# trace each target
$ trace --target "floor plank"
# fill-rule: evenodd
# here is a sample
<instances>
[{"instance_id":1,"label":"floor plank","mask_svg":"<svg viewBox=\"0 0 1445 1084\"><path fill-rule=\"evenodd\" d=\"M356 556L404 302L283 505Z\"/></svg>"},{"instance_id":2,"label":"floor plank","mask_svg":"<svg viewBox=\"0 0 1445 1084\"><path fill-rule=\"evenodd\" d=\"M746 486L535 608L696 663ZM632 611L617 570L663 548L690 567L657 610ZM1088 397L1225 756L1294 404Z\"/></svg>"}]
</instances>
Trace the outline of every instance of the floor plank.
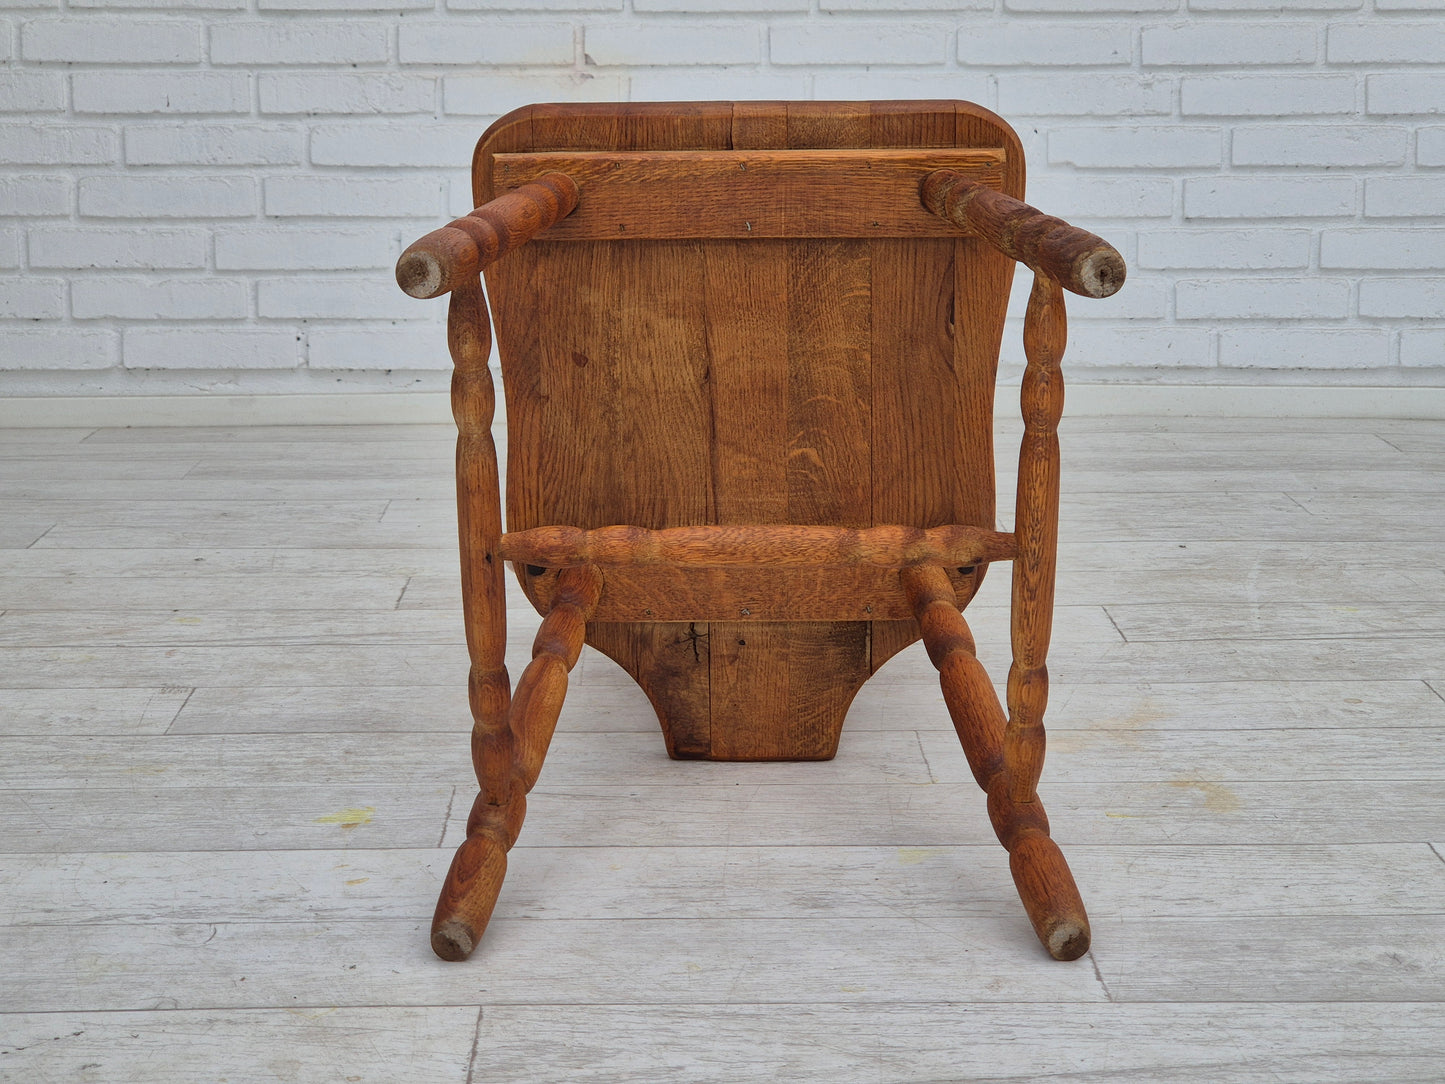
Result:
<instances>
[{"instance_id":1,"label":"floor plank","mask_svg":"<svg viewBox=\"0 0 1445 1084\"><path fill-rule=\"evenodd\" d=\"M1004 851L994 843L947 847L767 846L734 842L710 846L529 847L524 838L513 851L498 917L577 920L805 918L1014 918L1019 908ZM352 849L341 850L31 854L0 854L0 925L24 926L317 920L410 919L427 909L451 859L450 851L437 849ZM1274 918L1282 916L1439 915L1445 910L1445 865L1427 844L1289 845L1264 844L1216 846L1076 845L1070 848L1078 880L1094 918Z\"/></svg>"},{"instance_id":2,"label":"floor plank","mask_svg":"<svg viewBox=\"0 0 1445 1084\"><path fill-rule=\"evenodd\" d=\"M91 427L46 427L26 428L14 427L8 428L0 427L0 444L21 443L52 443L58 446L81 442L97 431Z\"/></svg>"},{"instance_id":3,"label":"floor plank","mask_svg":"<svg viewBox=\"0 0 1445 1084\"><path fill-rule=\"evenodd\" d=\"M625 845L642 838L670 845L768 844L773 846L874 844L929 846L993 842L982 794L972 782L836 787L807 783L767 785L724 782L649 786L557 786L544 779L529 798L525 835L528 846ZM1220 782L1183 775L1160 782L1046 783L1040 791L1050 816L1051 833L1061 844L1112 843L1219 845L1254 839L1264 843L1376 843L1445 839L1445 784L1437 780L1392 780L1387 784L1335 779L1317 782ZM464 837L466 805L455 803L443 845L459 845ZM1388 805L1378 801L1382 788L1391 796Z\"/></svg>"},{"instance_id":4,"label":"floor plank","mask_svg":"<svg viewBox=\"0 0 1445 1084\"><path fill-rule=\"evenodd\" d=\"M424 1080L438 1084L471 1084L469 1071L479 1011L471 1007L429 1006L412 1008L330 1008L269 1010L33 1013L0 1015L0 1071L10 1080L50 1084L116 1084L122 1082L173 1084L201 1081L303 1081L321 1084L392 1084L407 1080Z\"/></svg>"},{"instance_id":5,"label":"floor plank","mask_svg":"<svg viewBox=\"0 0 1445 1084\"><path fill-rule=\"evenodd\" d=\"M171 725L193 690L183 686L166 686L157 688L74 688L67 690L65 698L58 698L52 689L8 689L0 693L0 736L19 735L65 735L88 734L124 735L161 734Z\"/></svg>"},{"instance_id":6,"label":"floor plank","mask_svg":"<svg viewBox=\"0 0 1445 1084\"><path fill-rule=\"evenodd\" d=\"M496 1080L525 1079L536 1084L597 1084L608 1081L685 1079L702 1084L788 1080L808 1084L875 1084L879 1081L1084 1084L1259 1084L1359 1084L1364 1080L1412 1084L1434 1084L1445 1048L1436 1004L1282 1004L1264 1003L1225 1005L1072 1004L1068 1006L924 1004L877 1006L713 1006L704 1014L673 1006L565 1007L497 1006L484 1009L479 1034L478 1072Z\"/></svg>"},{"instance_id":7,"label":"floor plank","mask_svg":"<svg viewBox=\"0 0 1445 1084\"><path fill-rule=\"evenodd\" d=\"M139 736L116 742L102 737L11 737L5 741L9 754L0 765L0 791L48 790L79 780L98 788L115 788L138 780L152 788L220 786L236 783L303 786L321 776L337 784L357 785L372 782L414 786L433 781L456 786L473 780L465 737L443 733L402 734L387 742L366 734L297 735L234 733ZM779 763L724 764L668 760L661 741L642 734L580 733L557 745L545 762L543 779L561 777L581 784L604 782L703 782L726 773L733 779L765 785L796 778L797 766ZM845 739L847 756L809 764L808 777L827 784L897 782L920 784L929 782L929 769L912 732L861 732Z\"/></svg>"},{"instance_id":8,"label":"floor plank","mask_svg":"<svg viewBox=\"0 0 1445 1084\"><path fill-rule=\"evenodd\" d=\"M971 918L966 925L904 918L670 921L642 919L624 922L494 919L470 967L449 966L430 954L427 920L355 919L333 921L0 927L9 980L0 990L0 1011L70 1011L103 1005L114 1009L335 1007L372 1005L591 1004L670 1002L749 1004L775 996L778 975L787 972L790 1002L937 1000L1097 1002L1107 998L1087 960L1060 967L1040 950L1023 916L1007 919ZM1025 958L1000 973L995 964L1008 952ZM928 954L915 951L920 936L937 942Z\"/></svg>"},{"instance_id":9,"label":"floor plank","mask_svg":"<svg viewBox=\"0 0 1445 1084\"><path fill-rule=\"evenodd\" d=\"M183 577L188 579L237 576L263 577L280 576L408 576L445 573L457 579L457 556L438 541L427 547L305 548L271 545L236 548L135 548L88 551L36 548L6 555L6 576L18 581L25 578L128 578Z\"/></svg>"},{"instance_id":10,"label":"floor plank","mask_svg":"<svg viewBox=\"0 0 1445 1084\"><path fill-rule=\"evenodd\" d=\"M1142 921L1105 918L1096 923L1093 957L1112 1000L1153 1002L1320 1001L1445 1002L1445 913L1428 916L1390 916L1250 918L1191 918Z\"/></svg>"},{"instance_id":11,"label":"floor plank","mask_svg":"<svg viewBox=\"0 0 1445 1084\"><path fill-rule=\"evenodd\" d=\"M1108 731L1221 730L1399 727L1445 727L1445 702L1422 680L1374 681L1354 680L1280 682L1220 680L1187 682L1052 683L1045 720L1048 731L1104 730ZM867 685L856 697L846 725L850 729L885 729L952 730L940 689L921 684L878 684ZM1001 702L1007 698L1003 685L995 683Z\"/></svg>"},{"instance_id":12,"label":"floor plank","mask_svg":"<svg viewBox=\"0 0 1445 1084\"><path fill-rule=\"evenodd\" d=\"M152 788L147 780L130 780L126 786L109 789L88 785L52 789L0 790L0 837L7 852L70 853L104 850L136 852L267 850L349 847L423 847L436 845L445 830L456 798L456 788L431 781L417 787L382 784L351 786L319 781L305 786L269 786L262 782L236 786ZM462 817L470 804L470 786L462 802Z\"/></svg>"},{"instance_id":13,"label":"floor plank","mask_svg":"<svg viewBox=\"0 0 1445 1084\"><path fill-rule=\"evenodd\" d=\"M96 613L96 598L104 599L106 609L130 612L191 610L207 614L217 611L258 610L393 610L407 589L408 576L393 574L357 575L269 574L256 573L237 576L80 576L0 577L0 593L14 610L53 614L60 612Z\"/></svg>"},{"instance_id":14,"label":"floor plank","mask_svg":"<svg viewBox=\"0 0 1445 1084\"><path fill-rule=\"evenodd\" d=\"M322 605L269 609L269 598L257 599L254 608L216 612L200 603L177 613L178 607L119 610L95 608L66 612L30 611L17 605L0 620L0 646L28 647L101 646L123 647L208 645L242 647L319 645L328 646L385 644L463 645L462 620L454 613L423 611L393 612L400 585L391 580L391 605L378 591L372 606L335 610Z\"/></svg>"},{"instance_id":15,"label":"floor plank","mask_svg":"<svg viewBox=\"0 0 1445 1084\"><path fill-rule=\"evenodd\" d=\"M83 439L87 443L97 445L139 445L182 441L203 443L209 446L243 447L249 444L272 445L278 443L376 443L389 444L408 441L452 441L456 431L449 425L415 424L364 425L264 425L229 427L211 426L175 427L104 427L92 431Z\"/></svg>"},{"instance_id":16,"label":"floor plank","mask_svg":"<svg viewBox=\"0 0 1445 1084\"><path fill-rule=\"evenodd\" d=\"M67 458L45 455L30 457L0 456L0 492L9 497L14 482L28 480L38 499L40 494L59 495L53 493L54 483L78 480L99 480L102 484L95 487L98 492L103 492L105 482L125 481L129 482L174 480L184 478L196 465L194 458L133 460L104 457L93 459ZM39 477L45 478L43 483L34 482Z\"/></svg>"},{"instance_id":17,"label":"floor plank","mask_svg":"<svg viewBox=\"0 0 1445 1084\"><path fill-rule=\"evenodd\" d=\"M37 515L7 515L6 519L0 520L0 548L8 551L26 549L44 537L54 527L56 520L52 517Z\"/></svg>"},{"instance_id":18,"label":"floor plank","mask_svg":"<svg viewBox=\"0 0 1445 1084\"><path fill-rule=\"evenodd\" d=\"M176 501L215 501L222 499L236 503L262 501L326 501L336 494L337 482L312 476L227 480L225 498L218 498L216 481L189 475L173 481L151 480L128 482L126 488L139 500ZM116 488L104 479L83 476L38 482L27 476L0 481L0 500L31 501L55 501L63 512L63 505L79 506L111 498ZM361 476L345 487L352 498L364 500L405 500L420 496L446 501L454 492L454 482L442 476L418 480L417 475L426 468L420 465L411 467L411 475L393 478Z\"/></svg>"}]
</instances>

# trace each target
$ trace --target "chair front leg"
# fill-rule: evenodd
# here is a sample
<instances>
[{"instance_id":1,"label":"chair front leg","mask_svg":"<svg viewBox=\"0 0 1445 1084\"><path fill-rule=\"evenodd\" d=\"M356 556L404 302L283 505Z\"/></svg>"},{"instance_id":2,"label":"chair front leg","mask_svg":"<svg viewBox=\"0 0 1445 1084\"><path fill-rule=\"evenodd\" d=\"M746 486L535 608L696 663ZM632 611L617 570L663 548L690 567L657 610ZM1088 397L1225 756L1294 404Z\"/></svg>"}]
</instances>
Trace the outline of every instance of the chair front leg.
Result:
<instances>
[{"instance_id":1,"label":"chair front leg","mask_svg":"<svg viewBox=\"0 0 1445 1084\"><path fill-rule=\"evenodd\" d=\"M1025 431L1020 447L1015 524L1017 552L1013 572L1011 619L1012 661L1007 686L1009 717L1003 743L1004 769L1008 779L1010 799L1017 803L1033 802L1044 759L1045 735L1042 721L1048 694L1046 659L1051 633L1057 546L1060 460L1057 426L1062 413L1064 391L1060 366L1067 332L1062 289L1055 279L1037 272L1025 317L1024 342L1027 364L1021 395Z\"/></svg>"},{"instance_id":2,"label":"chair front leg","mask_svg":"<svg viewBox=\"0 0 1445 1084\"><path fill-rule=\"evenodd\" d=\"M467 837L454 856L436 907L431 936L432 949L444 960L464 960L475 947L491 915L506 869L506 853L516 838L525 808L525 791L513 768L514 744L509 724L510 682L504 659L506 640L504 565L498 554L502 523L496 451L490 429L495 407L495 394L488 365L491 341L490 327L480 282L475 278L452 289L447 337L453 360L452 407L458 430L456 465L464 626L471 664L468 687L473 722L471 754L480 790L468 820Z\"/></svg>"},{"instance_id":3,"label":"chair front leg","mask_svg":"<svg viewBox=\"0 0 1445 1084\"><path fill-rule=\"evenodd\" d=\"M1020 398L1025 427L1020 449L1015 527L1018 552L1014 563L1011 608L1012 661L1007 682L1008 719L1002 749L1007 803L998 803L991 792L990 806L1011 807L1018 825L1040 822L1005 843L1010 852L1010 869L1036 932L1054 957L1071 960L1086 951L1090 940L1089 926L1074 879L1056 843L1050 838L1037 787L1044 761L1046 740L1043 719L1048 697L1047 653L1051 637L1057 552L1060 462L1057 428L1063 410L1064 390L1060 363L1066 346L1067 328L1062 287L1049 273L1036 272L1023 327L1027 365Z\"/></svg>"}]
</instances>

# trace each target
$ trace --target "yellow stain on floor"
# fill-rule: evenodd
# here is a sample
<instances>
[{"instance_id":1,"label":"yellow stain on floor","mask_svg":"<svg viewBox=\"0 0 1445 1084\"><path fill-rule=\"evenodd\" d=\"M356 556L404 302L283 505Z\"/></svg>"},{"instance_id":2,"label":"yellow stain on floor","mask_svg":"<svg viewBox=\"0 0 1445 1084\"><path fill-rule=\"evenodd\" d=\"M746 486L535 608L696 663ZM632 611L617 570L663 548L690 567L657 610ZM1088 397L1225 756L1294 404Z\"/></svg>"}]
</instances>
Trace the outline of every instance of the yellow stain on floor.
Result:
<instances>
[{"instance_id":1,"label":"yellow stain on floor","mask_svg":"<svg viewBox=\"0 0 1445 1084\"><path fill-rule=\"evenodd\" d=\"M371 823L376 807L360 807L356 808L345 808L330 814L315 818L314 823L323 824L336 824L345 829L353 829L359 826Z\"/></svg>"},{"instance_id":2,"label":"yellow stain on floor","mask_svg":"<svg viewBox=\"0 0 1445 1084\"><path fill-rule=\"evenodd\" d=\"M1240 808L1241 802L1236 794L1221 784L1209 781L1196 779L1180 779L1170 781L1170 785L1177 788L1196 789L1203 795L1205 808L1214 812L1233 812Z\"/></svg>"},{"instance_id":3,"label":"yellow stain on floor","mask_svg":"<svg viewBox=\"0 0 1445 1084\"><path fill-rule=\"evenodd\" d=\"M901 847L897 849L898 865L907 866L919 864L940 853L940 848L924 847Z\"/></svg>"}]
</instances>

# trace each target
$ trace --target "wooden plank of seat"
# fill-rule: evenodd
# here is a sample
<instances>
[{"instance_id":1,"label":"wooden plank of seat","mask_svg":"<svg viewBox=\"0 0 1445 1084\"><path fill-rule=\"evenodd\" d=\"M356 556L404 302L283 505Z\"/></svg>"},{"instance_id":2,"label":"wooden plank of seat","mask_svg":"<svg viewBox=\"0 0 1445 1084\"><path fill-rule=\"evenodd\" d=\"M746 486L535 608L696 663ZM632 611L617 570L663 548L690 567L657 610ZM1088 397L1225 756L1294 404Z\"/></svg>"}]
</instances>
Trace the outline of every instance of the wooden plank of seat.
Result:
<instances>
[{"instance_id":1,"label":"wooden plank of seat","mask_svg":"<svg viewBox=\"0 0 1445 1084\"><path fill-rule=\"evenodd\" d=\"M709 349L703 337L706 270L693 242L657 241L625 246L604 242L527 246L487 270L496 312L509 420L520 419L509 434L507 522L520 528L559 522L597 526L622 520L662 527L707 521L712 501L712 464L706 443L677 438L709 427ZM724 150L731 144L731 103L694 103L686 105L583 103L534 106L485 143L501 153L534 148L625 151L661 147L683 150ZM708 756L709 642L707 625L694 616L667 622L620 622L599 610L587 627L587 642L624 666L657 706L673 756ZM480 153L474 171L474 188L481 199L500 192L490 153ZM583 426L564 404L587 405L587 425ZM521 568L530 598L541 598ZM624 409L643 401L649 410Z\"/></svg>"},{"instance_id":2,"label":"wooden plank of seat","mask_svg":"<svg viewBox=\"0 0 1445 1084\"><path fill-rule=\"evenodd\" d=\"M776 301L786 333L779 402L771 409L782 417L783 493L785 523L863 525L871 523L871 465L865 441L871 429L869 400L871 271L866 240L839 237L793 240L770 255L787 288ZM716 755L738 757L833 756L847 707L867 673L870 624L862 621L821 623L797 621L762 626L739 622L713 623L713 747ZM768 149L808 150L869 147L869 103L788 103L783 131L773 128ZM734 441L748 442L748 417L732 419ZM736 510L719 509L719 522L747 522Z\"/></svg>"},{"instance_id":3,"label":"wooden plank of seat","mask_svg":"<svg viewBox=\"0 0 1445 1084\"><path fill-rule=\"evenodd\" d=\"M992 440L994 371L1003 314L987 299L1007 294L1013 263L998 257L989 246L962 231L954 236L871 241L873 326L872 417L873 522L930 526L953 523L995 526ZM999 143L997 130L984 125L976 137L970 135L974 115L953 102L921 103L873 103L870 140L875 148ZM875 672L892 656L919 638L918 628L909 610L902 621L875 621L870 627L870 666ZM980 564L962 576L950 568L960 608L970 601L988 566ZM1014 192L1021 183L1022 155L1005 153L1000 186Z\"/></svg>"}]
</instances>

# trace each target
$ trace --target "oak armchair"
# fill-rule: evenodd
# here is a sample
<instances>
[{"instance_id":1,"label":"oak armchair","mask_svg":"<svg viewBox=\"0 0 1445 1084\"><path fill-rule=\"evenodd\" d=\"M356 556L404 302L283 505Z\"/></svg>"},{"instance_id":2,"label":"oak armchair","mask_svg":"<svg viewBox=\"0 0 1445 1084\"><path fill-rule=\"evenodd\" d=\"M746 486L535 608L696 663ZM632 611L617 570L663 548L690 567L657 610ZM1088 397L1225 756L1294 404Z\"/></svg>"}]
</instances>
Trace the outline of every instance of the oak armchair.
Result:
<instances>
[{"instance_id":1,"label":"oak armchair","mask_svg":"<svg viewBox=\"0 0 1445 1084\"><path fill-rule=\"evenodd\" d=\"M921 636L1035 932L1051 955L1069 961L1088 951L1089 920L1038 797L1055 565L1065 290L1099 299L1123 285L1125 263L1107 242L1023 204L1024 161L1015 133L988 110L963 102L759 103L529 106L498 120L481 139L473 162L474 211L411 245L396 266L400 287L419 299L449 294L462 578L478 795L436 908L431 945L446 960L467 957L487 923L584 641L616 660L651 697L672 757L727 760L829 759L856 689L891 656ZM1014 262L1035 272L1024 325L1023 434L1013 531L995 529L992 394ZM1005 717L962 615L992 561L1013 561L1012 650ZM544 620L514 693L504 663L506 562ZM505 534L492 434L491 322L478 274L485 274L501 361L509 430Z\"/></svg>"}]
</instances>

